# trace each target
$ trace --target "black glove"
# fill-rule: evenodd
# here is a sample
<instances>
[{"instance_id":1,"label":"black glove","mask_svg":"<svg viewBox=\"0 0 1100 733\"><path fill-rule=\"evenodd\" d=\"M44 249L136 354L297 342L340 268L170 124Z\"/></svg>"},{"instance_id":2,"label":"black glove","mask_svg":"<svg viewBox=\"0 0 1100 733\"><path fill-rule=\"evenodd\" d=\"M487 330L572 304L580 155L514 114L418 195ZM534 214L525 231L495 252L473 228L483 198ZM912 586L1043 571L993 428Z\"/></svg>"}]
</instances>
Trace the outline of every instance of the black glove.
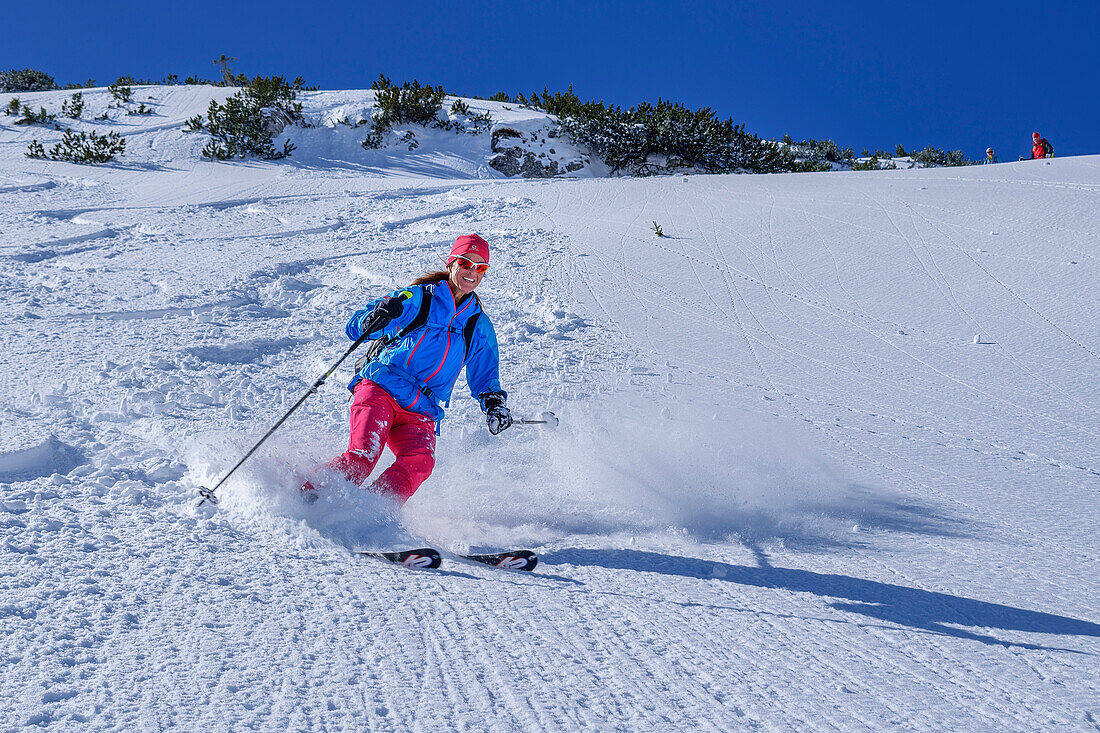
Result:
<instances>
[{"instance_id":1,"label":"black glove","mask_svg":"<svg viewBox=\"0 0 1100 733\"><path fill-rule=\"evenodd\" d=\"M396 296L388 296L382 299L363 323L363 332L371 332L384 327L402 314L404 303L409 296L404 291Z\"/></svg>"},{"instance_id":2,"label":"black glove","mask_svg":"<svg viewBox=\"0 0 1100 733\"><path fill-rule=\"evenodd\" d=\"M482 406L486 413L488 430L493 435L497 435L511 426L513 422L510 412L505 404L505 397L501 393L487 392L479 396Z\"/></svg>"},{"instance_id":3,"label":"black glove","mask_svg":"<svg viewBox=\"0 0 1100 733\"><path fill-rule=\"evenodd\" d=\"M373 313L385 323L387 323L400 316L403 310L404 302L407 296L403 293L396 296L388 296L382 299L380 303L375 308Z\"/></svg>"}]
</instances>

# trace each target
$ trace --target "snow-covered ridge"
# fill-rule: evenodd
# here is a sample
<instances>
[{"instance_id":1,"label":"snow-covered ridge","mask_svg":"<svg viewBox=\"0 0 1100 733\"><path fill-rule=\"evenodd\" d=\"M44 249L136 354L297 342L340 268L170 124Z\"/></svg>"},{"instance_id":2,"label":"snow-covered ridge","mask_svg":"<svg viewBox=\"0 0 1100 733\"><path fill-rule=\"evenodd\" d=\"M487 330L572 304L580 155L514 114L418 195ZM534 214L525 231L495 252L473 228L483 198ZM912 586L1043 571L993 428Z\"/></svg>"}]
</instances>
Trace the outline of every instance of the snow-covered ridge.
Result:
<instances>
[{"instance_id":1,"label":"snow-covered ridge","mask_svg":"<svg viewBox=\"0 0 1100 733\"><path fill-rule=\"evenodd\" d=\"M370 91L303 93L310 123L290 160L213 163L200 159L202 136L181 129L228 89L137 88L134 102L155 105L151 117L125 116L88 91L88 109L132 140L124 159L99 167L24 158L29 139L53 133L0 120L0 717L5 730L883 730L1090 730L1100 718L1097 493L1100 483L1100 307L1100 156L958 169L791 175L506 180L488 165L493 136L417 130L418 148L363 151L354 121L369 110ZM503 382L516 415L559 414L557 431L518 425L494 439L460 380L437 446L437 470L400 513L351 486L336 486L311 507L298 501L297 483L346 446L346 368L334 375L221 490L219 511L196 511L196 485L217 481L346 347L344 320L361 303L436 266L456 235L474 230L491 242L492 266L479 290L501 343ZM431 542L450 552L525 544L541 554L535 575L501 574L449 560L440 572L415 573L352 558L349 548ZM539 115L501 105L501 122L543 145ZM55 110L68 92L18 95Z\"/></svg>"},{"instance_id":2,"label":"snow-covered ridge","mask_svg":"<svg viewBox=\"0 0 1100 733\"><path fill-rule=\"evenodd\" d=\"M397 170L443 178L489 178L606 175L604 167L585 150L577 148L560 135L556 120L543 112L513 104L446 96L440 116L460 127L466 117L489 113L493 125L479 134L414 125L397 125L385 135L383 149L366 151L361 144L370 128L365 123L377 109L372 90L298 92L298 101L303 102L304 126L289 126L277 140L279 148L287 138L297 147L288 163L298 167L335 167L363 171ZM239 89L197 85L179 86L134 86L132 103L120 105L106 88L81 89L85 108L79 119L64 118L60 111L74 91L0 94L0 107L6 107L13 97L36 111L42 108L57 116L57 127L79 131L120 132L128 143L119 163L133 167L176 166L201 159L201 150L209 136L201 132L185 132L186 121L197 115L205 115L211 101L221 103ZM48 147L61 138L62 132L46 125L15 126L16 116L0 116L0 144L22 145L24 153L32 139ZM460 98L470 108L470 115L455 115L449 109ZM151 114L131 114L141 106L152 110Z\"/></svg>"}]
</instances>

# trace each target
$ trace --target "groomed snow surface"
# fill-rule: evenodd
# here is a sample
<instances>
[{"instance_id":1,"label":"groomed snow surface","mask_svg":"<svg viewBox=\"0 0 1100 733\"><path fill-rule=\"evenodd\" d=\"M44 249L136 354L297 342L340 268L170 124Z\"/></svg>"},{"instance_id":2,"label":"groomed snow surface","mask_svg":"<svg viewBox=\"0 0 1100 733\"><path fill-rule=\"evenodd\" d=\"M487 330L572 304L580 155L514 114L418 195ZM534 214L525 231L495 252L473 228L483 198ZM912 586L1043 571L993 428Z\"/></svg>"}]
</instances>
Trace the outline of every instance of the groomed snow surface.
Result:
<instances>
[{"instance_id":1,"label":"groomed snow surface","mask_svg":"<svg viewBox=\"0 0 1100 733\"><path fill-rule=\"evenodd\" d=\"M416 152L364 151L348 126L288 133L300 147L288 161L211 164L198 158L204 140L181 126L224 89L138 88L153 117L117 116L79 129L121 130L131 142L119 162L97 168L24 158L27 143L60 135L0 118L0 532L0 730L369 730L373 731L1100 730L1100 454L1100 156L944 170L641 179L505 180L487 166L488 136L423 136ZM439 439L437 471L401 511L337 480L312 507L298 501L296 486L346 445L348 364L224 485L217 510L196 509L196 486L214 484L348 346L342 328L353 308L437 265L454 237L476 230L493 246L492 267L479 290L500 336L503 380L516 415L559 414L558 430L520 425L493 439L461 379ZM426 541L451 552L529 546L542 557L535 574L506 573L447 559L441 571L414 571L352 556L350 548L409 547ZM369 107L369 91L307 95L307 114L338 119L337 105ZM69 93L20 95L55 112Z\"/></svg>"}]
</instances>

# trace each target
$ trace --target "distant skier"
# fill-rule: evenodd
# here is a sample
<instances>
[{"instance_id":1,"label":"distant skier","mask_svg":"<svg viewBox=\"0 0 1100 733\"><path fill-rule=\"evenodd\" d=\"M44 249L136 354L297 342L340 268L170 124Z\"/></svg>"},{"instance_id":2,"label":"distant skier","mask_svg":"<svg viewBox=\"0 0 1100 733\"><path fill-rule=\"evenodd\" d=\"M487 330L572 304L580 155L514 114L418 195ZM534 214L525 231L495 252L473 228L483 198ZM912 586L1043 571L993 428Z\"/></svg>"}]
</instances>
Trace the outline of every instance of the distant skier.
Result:
<instances>
[{"instance_id":1,"label":"distant skier","mask_svg":"<svg viewBox=\"0 0 1100 733\"><path fill-rule=\"evenodd\" d=\"M1053 158L1054 154L1052 146L1046 139L1041 137L1039 132L1033 132L1032 140L1033 138L1032 159Z\"/></svg>"},{"instance_id":2,"label":"distant skier","mask_svg":"<svg viewBox=\"0 0 1100 733\"><path fill-rule=\"evenodd\" d=\"M986 148L986 158L982 160L982 164L992 164L1000 162L995 155L992 147Z\"/></svg>"},{"instance_id":3,"label":"distant skier","mask_svg":"<svg viewBox=\"0 0 1100 733\"><path fill-rule=\"evenodd\" d=\"M350 340L357 340L369 326L368 338L381 339L385 346L362 366L349 387L353 392L348 449L328 465L359 486L366 482L387 445L397 460L373 481L370 489L404 503L433 472L437 426L463 365L470 390L486 415L489 432L495 436L513 424L499 380L497 339L492 325L475 291L488 269L489 246L477 233L458 237L450 251L445 269L418 277L412 285L372 301L353 314L345 329ZM302 487L308 501L316 499L315 486L307 480Z\"/></svg>"}]
</instances>

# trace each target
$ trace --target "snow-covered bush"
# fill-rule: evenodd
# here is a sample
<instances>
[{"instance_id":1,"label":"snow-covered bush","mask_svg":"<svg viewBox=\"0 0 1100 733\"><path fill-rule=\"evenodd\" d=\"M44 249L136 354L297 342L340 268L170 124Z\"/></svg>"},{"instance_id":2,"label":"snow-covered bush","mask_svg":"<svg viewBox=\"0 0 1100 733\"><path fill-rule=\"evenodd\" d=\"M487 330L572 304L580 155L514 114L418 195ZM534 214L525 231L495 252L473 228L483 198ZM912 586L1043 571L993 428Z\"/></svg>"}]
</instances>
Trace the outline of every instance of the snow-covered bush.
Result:
<instances>
[{"instance_id":1,"label":"snow-covered bush","mask_svg":"<svg viewBox=\"0 0 1100 733\"><path fill-rule=\"evenodd\" d=\"M69 118L75 119L79 118L82 113L84 108L83 95L81 92L75 92L70 99L62 104L62 115Z\"/></svg>"},{"instance_id":2,"label":"snow-covered bush","mask_svg":"<svg viewBox=\"0 0 1100 733\"><path fill-rule=\"evenodd\" d=\"M627 110L595 101L582 102L570 87L567 92L551 94L547 91L523 102L535 105L558 117L564 129L575 142L588 146L614 171L637 175L650 175L682 169L694 169L715 173L743 170L760 173L795 170L797 166L793 155L776 143L746 132L743 125L737 125L730 119L720 120L711 108L692 110L681 104L659 99L656 104L642 103Z\"/></svg>"},{"instance_id":3,"label":"snow-covered bush","mask_svg":"<svg viewBox=\"0 0 1100 733\"><path fill-rule=\"evenodd\" d=\"M865 171L891 169L897 169L895 161L888 156L884 151L876 151L869 156L865 156L863 160L853 160L850 167L854 171Z\"/></svg>"},{"instance_id":4,"label":"snow-covered bush","mask_svg":"<svg viewBox=\"0 0 1100 733\"><path fill-rule=\"evenodd\" d=\"M399 87L395 85L383 74L370 87L376 91L375 100L379 110L373 117L374 131L384 132L394 125L407 123L427 125L440 123L438 115L442 108L442 103L445 93L442 86L419 85L419 81L405 82Z\"/></svg>"},{"instance_id":5,"label":"snow-covered bush","mask_svg":"<svg viewBox=\"0 0 1100 733\"><path fill-rule=\"evenodd\" d=\"M22 116L13 124L18 125L53 125L56 129L56 115L47 112L42 106L37 114L29 106L23 105L21 109Z\"/></svg>"},{"instance_id":6,"label":"snow-covered bush","mask_svg":"<svg viewBox=\"0 0 1100 733\"><path fill-rule=\"evenodd\" d=\"M253 156L268 160L277 160L288 156L296 148L289 140L285 141L281 151L275 149L273 138L281 133L285 127L303 121L302 104L296 101L301 85L300 77L292 85L282 76L262 77L256 76L246 88L226 100L223 105L211 100L206 121L199 115L188 121L185 131L207 131L213 138L202 150L203 156L216 161Z\"/></svg>"},{"instance_id":7,"label":"snow-covered bush","mask_svg":"<svg viewBox=\"0 0 1100 733\"><path fill-rule=\"evenodd\" d=\"M29 146L25 156L31 158L41 159L46 157L45 151L42 145L35 139L33 139Z\"/></svg>"},{"instance_id":8,"label":"snow-covered bush","mask_svg":"<svg viewBox=\"0 0 1100 733\"><path fill-rule=\"evenodd\" d=\"M381 147L383 142L383 133L373 130L371 130L364 139L361 144L364 149L377 149Z\"/></svg>"},{"instance_id":9,"label":"snow-covered bush","mask_svg":"<svg viewBox=\"0 0 1100 733\"><path fill-rule=\"evenodd\" d=\"M468 105L461 99L456 99L450 107L449 122L440 123L442 127L472 134L478 135L490 129L493 123L491 115L487 110L478 114L474 114Z\"/></svg>"},{"instance_id":10,"label":"snow-covered bush","mask_svg":"<svg viewBox=\"0 0 1100 733\"><path fill-rule=\"evenodd\" d=\"M0 72L0 91L5 93L16 92L47 91L57 89L58 87L53 77L43 72L27 68L22 70L12 70Z\"/></svg>"},{"instance_id":11,"label":"snow-covered bush","mask_svg":"<svg viewBox=\"0 0 1100 733\"><path fill-rule=\"evenodd\" d=\"M108 86L108 90L117 103L121 105L130 102L132 98L132 88L133 80L129 77L120 77L116 82Z\"/></svg>"},{"instance_id":12,"label":"snow-covered bush","mask_svg":"<svg viewBox=\"0 0 1100 733\"><path fill-rule=\"evenodd\" d=\"M784 135L781 141L794 156L798 163L795 170L806 171L828 171L833 170L834 166L841 167L851 166L855 156L853 149L849 147L841 148L831 140L817 140L812 138L804 141L795 141L788 135Z\"/></svg>"},{"instance_id":13,"label":"snow-covered bush","mask_svg":"<svg viewBox=\"0 0 1100 733\"><path fill-rule=\"evenodd\" d=\"M969 160L961 150L950 151L940 150L928 145L925 149L910 154L913 161L923 167L943 166L950 167L974 165L977 161Z\"/></svg>"},{"instance_id":14,"label":"snow-covered bush","mask_svg":"<svg viewBox=\"0 0 1100 733\"><path fill-rule=\"evenodd\" d=\"M382 146L385 134L396 124L417 124L452 129L451 123L441 118L442 102L446 94L441 86L422 85L416 80L405 82L400 86L395 85L384 74L380 74L379 79L372 83L372 88L375 92L375 103L378 109L371 117L371 129L361 144L365 149L376 149ZM452 107L452 113L458 114L469 113L469 108L459 100ZM409 150L416 148L410 144Z\"/></svg>"},{"instance_id":15,"label":"snow-covered bush","mask_svg":"<svg viewBox=\"0 0 1100 733\"><path fill-rule=\"evenodd\" d=\"M84 164L94 164L105 163L124 152L127 141L117 132L110 132L105 135L100 135L94 131L89 133L81 132L77 133L68 128L60 142L53 146L48 154L51 159ZM39 155L31 155L29 150L28 157L42 157L42 148L39 144L36 149ZM33 150L37 141L31 141Z\"/></svg>"}]
</instances>

